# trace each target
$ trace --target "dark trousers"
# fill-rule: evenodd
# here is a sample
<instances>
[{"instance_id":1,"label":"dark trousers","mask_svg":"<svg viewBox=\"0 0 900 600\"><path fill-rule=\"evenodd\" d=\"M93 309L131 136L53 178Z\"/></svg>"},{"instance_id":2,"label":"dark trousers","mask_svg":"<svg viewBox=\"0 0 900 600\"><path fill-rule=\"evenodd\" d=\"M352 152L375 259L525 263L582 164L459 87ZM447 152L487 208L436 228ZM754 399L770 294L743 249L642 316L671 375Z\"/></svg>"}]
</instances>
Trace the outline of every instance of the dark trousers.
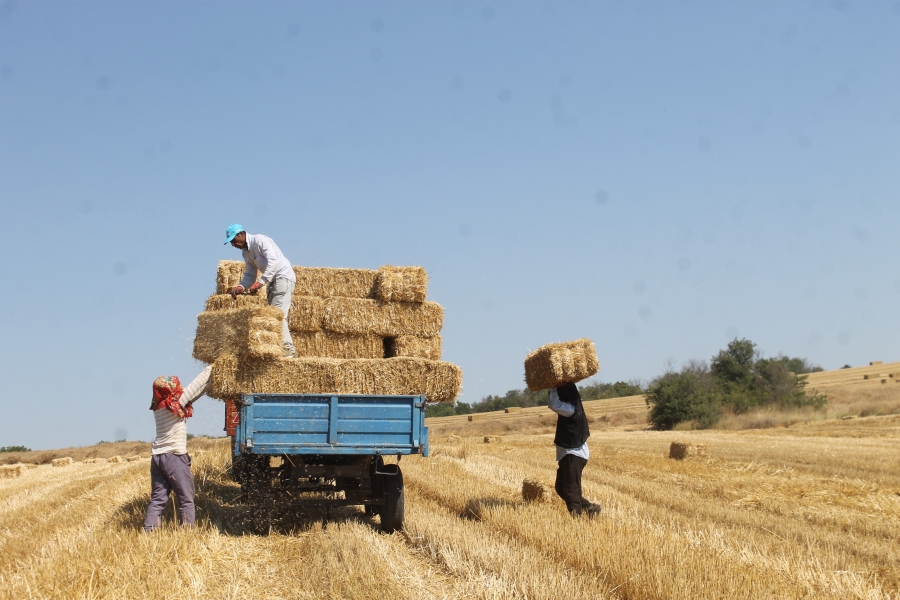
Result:
<instances>
[{"instance_id":1,"label":"dark trousers","mask_svg":"<svg viewBox=\"0 0 900 600\"><path fill-rule=\"evenodd\" d=\"M586 459L571 454L567 454L559 461L555 485L556 492L564 501L570 513L577 515L582 514L582 506L587 507L592 503L582 496L582 471L587 463Z\"/></svg>"},{"instance_id":2,"label":"dark trousers","mask_svg":"<svg viewBox=\"0 0 900 600\"><path fill-rule=\"evenodd\" d=\"M194 482L191 471L191 459L188 454L178 455L171 453L153 455L151 462L151 496L146 515L144 526L145 531L151 531L160 526L160 519L171 491L175 492L182 525L192 527L195 521L194 492L195 494Z\"/></svg>"}]
</instances>

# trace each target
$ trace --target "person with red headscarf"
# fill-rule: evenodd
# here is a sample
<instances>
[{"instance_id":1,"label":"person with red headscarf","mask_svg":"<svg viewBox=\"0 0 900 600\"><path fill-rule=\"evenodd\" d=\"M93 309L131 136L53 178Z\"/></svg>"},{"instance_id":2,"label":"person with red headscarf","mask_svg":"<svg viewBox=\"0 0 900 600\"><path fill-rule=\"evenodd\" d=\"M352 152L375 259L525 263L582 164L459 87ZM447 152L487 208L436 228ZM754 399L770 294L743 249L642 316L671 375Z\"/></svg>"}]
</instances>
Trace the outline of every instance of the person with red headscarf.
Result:
<instances>
[{"instance_id":1,"label":"person with red headscarf","mask_svg":"<svg viewBox=\"0 0 900 600\"><path fill-rule=\"evenodd\" d=\"M161 515L170 494L174 491L177 499L182 526L192 527L195 521L194 494L194 483L191 471L191 458L187 451L187 441L186 420L194 414L192 404L204 394L208 386L211 369L209 365L186 388L182 388L177 376L160 376L153 382L153 397L150 408L154 413L156 424L156 438L152 444L151 477L151 496L145 519L144 530L149 532L159 527Z\"/></svg>"}]
</instances>

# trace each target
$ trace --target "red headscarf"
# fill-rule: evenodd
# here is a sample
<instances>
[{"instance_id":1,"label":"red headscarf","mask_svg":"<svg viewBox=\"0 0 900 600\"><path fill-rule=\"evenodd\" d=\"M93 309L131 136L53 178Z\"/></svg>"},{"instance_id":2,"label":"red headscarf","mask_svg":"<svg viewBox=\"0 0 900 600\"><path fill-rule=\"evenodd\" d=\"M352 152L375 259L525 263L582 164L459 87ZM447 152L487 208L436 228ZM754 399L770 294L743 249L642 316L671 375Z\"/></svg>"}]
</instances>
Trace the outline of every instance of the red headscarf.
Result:
<instances>
[{"instance_id":1,"label":"red headscarf","mask_svg":"<svg viewBox=\"0 0 900 600\"><path fill-rule=\"evenodd\" d=\"M180 400L184 391L177 376L160 376L153 382L153 397L150 410L166 409L170 411L180 418L188 418L193 415L192 406L182 406Z\"/></svg>"}]
</instances>

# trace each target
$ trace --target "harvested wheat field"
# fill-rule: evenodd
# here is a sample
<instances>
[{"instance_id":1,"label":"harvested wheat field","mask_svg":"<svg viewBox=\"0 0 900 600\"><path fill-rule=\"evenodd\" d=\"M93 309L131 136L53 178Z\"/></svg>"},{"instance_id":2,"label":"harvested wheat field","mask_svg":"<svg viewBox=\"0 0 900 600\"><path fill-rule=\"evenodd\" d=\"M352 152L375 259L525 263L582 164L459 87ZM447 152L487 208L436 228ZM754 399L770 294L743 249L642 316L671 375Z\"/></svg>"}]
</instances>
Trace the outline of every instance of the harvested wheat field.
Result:
<instances>
[{"instance_id":1,"label":"harvested wheat field","mask_svg":"<svg viewBox=\"0 0 900 600\"><path fill-rule=\"evenodd\" d=\"M230 461L227 440L190 440L197 490L198 526L193 532L175 528L170 506L163 530L147 536L140 531L150 487L148 461L84 463L58 468L45 464L0 481L0 598L537 598L899 598L900 589L900 415L815 420L778 428L737 431L646 432L631 412L640 410L640 396L585 403L592 420L591 457L584 474L585 495L604 506L601 517L573 521L552 491L555 469L551 423L546 408L495 414L474 422L456 417L429 420L432 456L402 459L406 491L406 529L391 535L378 532L378 517L368 517L357 507L334 509L327 521L323 511L281 512L268 536L251 536L239 488L228 476ZM708 455L669 459L671 442L705 447ZM524 501L522 484L550 489L548 502ZM484 436L502 436L502 443L484 443ZM20 462L39 462L29 453L21 453Z\"/></svg>"}]
</instances>

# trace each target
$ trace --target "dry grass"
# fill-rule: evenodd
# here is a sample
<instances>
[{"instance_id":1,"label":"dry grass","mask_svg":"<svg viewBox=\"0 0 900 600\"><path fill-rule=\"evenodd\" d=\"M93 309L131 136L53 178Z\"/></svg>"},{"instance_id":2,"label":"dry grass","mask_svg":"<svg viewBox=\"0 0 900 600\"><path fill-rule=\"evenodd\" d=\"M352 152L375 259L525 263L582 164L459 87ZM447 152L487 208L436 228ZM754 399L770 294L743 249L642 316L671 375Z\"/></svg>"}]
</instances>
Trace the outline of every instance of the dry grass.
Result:
<instances>
[{"instance_id":1,"label":"dry grass","mask_svg":"<svg viewBox=\"0 0 900 600\"><path fill-rule=\"evenodd\" d=\"M403 302L424 302L427 295L427 274L424 268L415 266L405 267L397 267L388 265L380 268L377 273L376 288L375 294L378 299L384 302L398 301Z\"/></svg>"},{"instance_id":2,"label":"dry grass","mask_svg":"<svg viewBox=\"0 0 900 600\"><path fill-rule=\"evenodd\" d=\"M525 377L528 387L533 391L552 388L567 382L576 382L595 375L599 369L599 364L593 343L587 337L570 342L558 343L545 345L530 353L525 359Z\"/></svg>"},{"instance_id":3,"label":"dry grass","mask_svg":"<svg viewBox=\"0 0 900 600\"><path fill-rule=\"evenodd\" d=\"M278 308L266 306L219 311L205 312L199 315L193 350L193 358L211 364L224 352L237 352L244 358L277 358L283 356L282 335L283 312Z\"/></svg>"},{"instance_id":4,"label":"dry grass","mask_svg":"<svg viewBox=\"0 0 900 600\"><path fill-rule=\"evenodd\" d=\"M292 332L292 338L298 357L320 357L342 359L369 359L384 358L384 344L381 336L373 336L344 334L327 331L318 331L314 332Z\"/></svg>"},{"instance_id":5,"label":"dry grass","mask_svg":"<svg viewBox=\"0 0 900 600\"><path fill-rule=\"evenodd\" d=\"M76 464L64 470L41 466L0 482L0 598L212 598L495 599L616 598L621 599L900 598L900 475L896 462L900 415L813 423L784 429L671 433L598 429L590 439L591 458L584 472L585 496L604 505L602 517L574 521L545 482L553 480L556 466L551 434L505 435L503 444L483 444L480 434L447 435L442 419L430 419L432 457L405 457L402 463L407 494L405 530L388 536L377 532L377 522L355 507L336 509L324 526L322 510L283 510L266 538L249 535L238 487L227 476L230 460L227 440L189 441L197 489L198 527L192 531L176 528L170 506L162 529L150 536L139 533L150 489L148 463ZM708 445L711 456L688 461L668 460L668 447L676 438L684 443ZM525 502L522 493L525 479L544 487L546 502ZM475 427L504 419L472 423L449 416L447 423ZM514 413L507 421L529 419Z\"/></svg>"},{"instance_id":6,"label":"dry grass","mask_svg":"<svg viewBox=\"0 0 900 600\"><path fill-rule=\"evenodd\" d=\"M424 358L430 360L440 360L442 352L442 339L440 335L428 337L409 336L406 335L388 339L387 357L413 357Z\"/></svg>"},{"instance_id":7,"label":"dry grass","mask_svg":"<svg viewBox=\"0 0 900 600\"><path fill-rule=\"evenodd\" d=\"M331 298L327 303L324 319L325 328L334 332L392 337L407 335L425 337L439 335L443 322L443 308L435 302L411 303L392 302L386 303L376 300L349 298Z\"/></svg>"},{"instance_id":8,"label":"dry grass","mask_svg":"<svg viewBox=\"0 0 900 600\"><path fill-rule=\"evenodd\" d=\"M305 358L241 362L232 355L222 355L216 362L212 371L208 396L225 400L245 393L329 393L352 394L426 394L428 400L434 402L452 402L458 396L462 382L462 370L450 363L412 358L368 359L349 359Z\"/></svg>"}]
</instances>

